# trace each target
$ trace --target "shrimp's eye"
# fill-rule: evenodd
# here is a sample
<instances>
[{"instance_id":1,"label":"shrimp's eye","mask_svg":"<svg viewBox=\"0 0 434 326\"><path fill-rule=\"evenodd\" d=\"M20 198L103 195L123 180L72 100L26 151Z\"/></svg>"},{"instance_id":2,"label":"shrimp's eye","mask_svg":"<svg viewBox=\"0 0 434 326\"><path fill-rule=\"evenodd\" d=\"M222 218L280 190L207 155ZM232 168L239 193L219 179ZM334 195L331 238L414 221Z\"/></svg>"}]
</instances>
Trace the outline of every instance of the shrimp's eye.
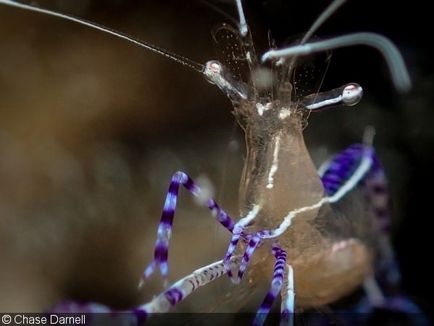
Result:
<instances>
[{"instance_id":1,"label":"shrimp's eye","mask_svg":"<svg viewBox=\"0 0 434 326\"><path fill-rule=\"evenodd\" d=\"M215 60L211 60L211 61L206 62L203 73L204 75L210 83L219 85L219 80L221 80L223 71L223 65L219 62Z\"/></svg>"},{"instance_id":2,"label":"shrimp's eye","mask_svg":"<svg viewBox=\"0 0 434 326\"><path fill-rule=\"evenodd\" d=\"M342 101L344 105L349 106L353 106L359 103L363 95L363 90L361 86L355 83L350 83L344 87L342 94Z\"/></svg>"}]
</instances>

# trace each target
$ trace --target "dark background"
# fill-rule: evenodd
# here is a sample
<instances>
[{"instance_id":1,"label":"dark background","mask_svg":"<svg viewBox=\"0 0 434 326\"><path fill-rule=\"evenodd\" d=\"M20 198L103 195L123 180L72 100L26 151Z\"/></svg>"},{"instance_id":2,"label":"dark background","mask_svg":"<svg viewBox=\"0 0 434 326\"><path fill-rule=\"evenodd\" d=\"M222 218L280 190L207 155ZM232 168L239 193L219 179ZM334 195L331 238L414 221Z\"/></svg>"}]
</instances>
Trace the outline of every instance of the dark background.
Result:
<instances>
[{"instance_id":1,"label":"dark background","mask_svg":"<svg viewBox=\"0 0 434 326\"><path fill-rule=\"evenodd\" d=\"M193 176L204 175L216 186L216 195L232 214L236 216L236 197L244 147L241 133L234 127L229 101L195 72L105 34L61 20L0 6L0 91L0 199L2 214L0 225L3 264L0 273L3 288L0 308L5 311L42 310L64 297L104 302L120 308L142 301L135 291L136 281L151 254L159 214L170 175L180 168ZM355 110L338 110L312 115L304 135L314 158L318 160L360 139L366 125L375 125L377 132L376 147L390 180L393 210L393 241L403 274L403 290L428 311L431 306L432 276L432 208L434 113L431 105L434 87L429 10L423 1L389 2L349 0L316 34L319 39L359 31L377 32L392 39L402 52L415 86L409 94L398 94L393 87L384 61L374 49L356 47L335 51L322 89L330 89L348 82L358 82L365 88L365 97ZM127 0L97 1L60 0L40 2L41 6L71 13L122 31L202 63L217 56L210 30L226 19L200 1L139 1ZM329 1L245 1L246 13L260 53L266 49L268 29L278 44L301 37ZM206 213L191 203L183 194L180 201L186 222L176 224L175 236L173 279L222 254L216 247L225 245L211 220L199 218ZM236 13L230 1L209 1L236 18ZM192 249L191 238L204 245Z\"/></svg>"}]
</instances>

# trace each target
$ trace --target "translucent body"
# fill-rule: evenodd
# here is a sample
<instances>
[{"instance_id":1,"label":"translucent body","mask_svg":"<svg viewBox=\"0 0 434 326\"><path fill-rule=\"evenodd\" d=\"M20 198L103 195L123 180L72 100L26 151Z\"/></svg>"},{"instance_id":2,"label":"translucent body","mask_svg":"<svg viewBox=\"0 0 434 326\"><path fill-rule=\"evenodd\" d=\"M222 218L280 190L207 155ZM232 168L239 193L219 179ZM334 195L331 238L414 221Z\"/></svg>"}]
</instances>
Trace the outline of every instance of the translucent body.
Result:
<instances>
[{"instance_id":1,"label":"translucent body","mask_svg":"<svg viewBox=\"0 0 434 326\"><path fill-rule=\"evenodd\" d=\"M283 103L276 101L263 105L269 109L264 111L258 110L255 102L244 101L235 107L235 113L239 118L246 134L247 155L241 181L239 203L241 216L246 216L253 205L257 204L261 206L261 210L249 228L253 230L273 229L277 227L288 213L295 209L315 204L325 196L323 185L307 150L302 134L301 117L293 103ZM288 252L288 262L293 266L296 289L296 305L304 307L317 306L332 302L353 291L370 272L372 257L369 247L370 219L365 216L363 206L356 203L362 199L355 193L336 208L326 203L318 208L297 215L288 230L278 238L279 244ZM265 265L273 262L265 257L267 249L263 251L263 257L255 261L248 271L249 285L268 281L270 267ZM344 215L344 210L347 214L350 205L352 216Z\"/></svg>"}]
</instances>

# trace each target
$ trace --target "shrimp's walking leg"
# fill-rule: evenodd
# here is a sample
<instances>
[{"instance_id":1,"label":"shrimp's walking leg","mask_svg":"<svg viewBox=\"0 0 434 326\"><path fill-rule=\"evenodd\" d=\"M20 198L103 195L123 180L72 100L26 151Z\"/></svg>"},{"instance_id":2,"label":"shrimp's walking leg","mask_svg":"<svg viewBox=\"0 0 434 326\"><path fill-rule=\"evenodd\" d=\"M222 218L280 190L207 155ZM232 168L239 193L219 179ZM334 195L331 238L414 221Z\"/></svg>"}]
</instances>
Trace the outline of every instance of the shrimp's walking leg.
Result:
<instances>
[{"instance_id":1,"label":"shrimp's walking leg","mask_svg":"<svg viewBox=\"0 0 434 326\"><path fill-rule=\"evenodd\" d=\"M183 172L178 171L173 175L165 201L161 218L160 223L158 227L157 238L154 251L154 259L145 270L143 276L144 278L148 278L156 269L158 264L162 276L166 278L168 274L168 254L169 242L171 235L174 216L177 203L178 194L180 185L184 186L190 193L197 197L211 210L213 214L222 225L231 232L234 227L234 223L229 215L219 207L217 203L212 199L202 198L203 194L201 190L188 175Z\"/></svg>"},{"instance_id":2,"label":"shrimp's walking leg","mask_svg":"<svg viewBox=\"0 0 434 326\"><path fill-rule=\"evenodd\" d=\"M375 220L374 222L379 234L378 242L379 250L379 256L376 263L377 277L382 286L393 287L398 287L401 279L399 268L392 249L389 235L390 227L390 201L386 177L383 169L378 159L374 157L372 169L365 179L362 185L367 203L371 210Z\"/></svg>"},{"instance_id":3,"label":"shrimp's walking leg","mask_svg":"<svg viewBox=\"0 0 434 326\"><path fill-rule=\"evenodd\" d=\"M147 303L136 308L135 312L141 314L145 319L149 313L162 313L167 312L174 306L200 287L204 286L226 273L223 260L221 260L196 270L189 275L179 280L163 292ZM233 256L229 262L232 267L239 264L241 257L239 256Z\"/></svg>"},{"instance_id":4,"label":"shrimp's walking leg","mask_svg":"<svg viewBox=\"0 0 434 326\"><path fill-rule=\"evenodd\" d=\"M364 287L367 298L358 307L370 310L377 308L404 313L412 315L419 314L421 323L423 317L419 308L412 300L400 293L399 289L401 278L399 267L392 248L389 235L390 227L390 201L386 177L382 166L377 157L373 156L373 164L370 172L363 181L362 186L365 195L365 199L370 208L375 219L375 226L378 231L378 243L379 253L376 262L376 274L365 280Z\"/></svg>"},{"instance_id":5,"label":"shrimp's walking leg","mask_svg":"<svg viewBox=\"0 0 434 326\"><path fill-rule=\"evenodd\" d=\"M331 196L339 190L341 186L352 174L364 155L370 155L372 162L369 170L360 181L358 186L363 191L366 203L374 219L374 226L378 232L378 237L379 255L376 268L377 274L382 276L385 280L382 282L390 286L398 284L400 279L399 272L390 243L388 232L390 227L389 200L386 178L381 165L373 150L367 151L368 145L354 144L338 154L331 160L327 162L320 167L319 172L327 195Z\"/></svg>"},{"instance_id":6,"label":"shrimp's walking leg","mask_svg":"<svg viewBox=\"0 0 434 326\"><path fill-rule=\"evenodd\" d=\"M294 303L295 296L294 285L294 281L293 270L292 266L287 264L286 267L286 286L281 292L282 299L281 306L281 326L293 326L294 308L295 304Z\"/></svg>"},{"instance_id":7,"label":"shrimp's walking leg","mask_svg":"<svg viewBox=\"0 0 434 326\"><path fill-rule=\"evenodd\" d=\"M373 151L366 146L361 144L355 144L350 146L336 155L330 160L326 162L319 168L318 172L321 178L325 191L328 196L332 196L339 191L339 190L353 175L364 155L372 155ZM362 177L359 182L363 180ZM368 170L367 174L369 174Z\"/></svg>"},{"instance_id":8,"label":"shrimp's walking leg","mask_svg":"<svg viewBox=\"0 0 434 326\"><path fill-rule=\"evenodd\" d=\"M56 312L60 313L65 312L107 313L109 313L115 318L117 313L120 313L120 317L125 318L129 318L128 321L131 321L130 325L140 324L145 320L152 316L152 313L161 313L168 312L174 306L199 288L208 284L225 274L225 269L223 259L198 269L194 271L190 274L176 282L166 290L160 294L156 296L149 302L127 311L115 311L104 305L90 302L84 304L71 301L66 301L54 307L50 312ZM233 256L228 263L233 267L239 264L242 256Z\"/></svg>"},{"instance_id":9,"label":"shrimp's walking leg","mask_svg":"<svg viewBox=\"0 0 434 326\"><path fill-rule=\"evenodd\" d=\"M329 196L333 195L340 187L352 174L355 168L364 155L371 155L372 164L369 170L366 174L360 181L359 187L363 191L366 203L374 219L374 226L378 232L378 236L379 256L376 263L377 276L381 276L380 281L381 285L396 286L399 284L400 278L399 270L391 247L388 232L390 227L389 198L386 178L382 167L373 150L367 151L367 145L358 144L354 144L338 154L331 160L323 165L319 170L320 175L326 192Z\"/></svg>"},{"instance_id":10,"label":"shrimp's walking leg","mask_svg":"<svg viewBox=\"0 0 434 326\"><path fill-rule=\"evenodd\" d=\"M251 237L248 241L248 245L243 258L238 274L238 278L233 278L231 270L228 263L233 254L237 247L239 240L244 236L243 232L245 228L257 215L261 208L260 205L254 205L251 211L244 217L239 220L234 226L232 232L233 234L227 251L224 258L227 273L234 283L238 283L241 278L244 271L249 261L251 256L256 248L258 244L260 239L256 236Z\"/></svg>"},{"instance_id":11,"label":"shrimp's walking leg","mask_svg":"<svg viewBox=\"0 0 434 326\"><path fill-rule=\"evenodd\" d=\"M407 313L411 313L420 312L419 308L409 299L399 294L400 273L389 238L390 221L389 204L389 198L387 186L387 181L383 169L375 153L370 145L362 144L354 144L336 155L321 166L318 172L320 176L325 190L328 196L334 195L340 188L352 175L359 163L365 155L370 155L372 162L369 170L359 182L358 187L363 191L366 203L374 219L374 226L378 232L377 238L379 251L375 264L376 275L365 280L364 288L367 295L355 309L359 312L372 312L375 308L379 308Z\"/></svg>"},{"instance_id":12,"label":"shrimp's walking leg","mask_svg":"<svg viewBox=\"0 0 434 326\"><path fill-rule=\"evenodd\" d=\"M283 281L285 268L286 264L286 258L287 254L285 250L281 249L277 244L274 244L272 250L273 254L276 259L271 286L267 294L257 312L253 325L262 325L264 322L275 300L282 288Z\"/></svg>"}]
</instances>

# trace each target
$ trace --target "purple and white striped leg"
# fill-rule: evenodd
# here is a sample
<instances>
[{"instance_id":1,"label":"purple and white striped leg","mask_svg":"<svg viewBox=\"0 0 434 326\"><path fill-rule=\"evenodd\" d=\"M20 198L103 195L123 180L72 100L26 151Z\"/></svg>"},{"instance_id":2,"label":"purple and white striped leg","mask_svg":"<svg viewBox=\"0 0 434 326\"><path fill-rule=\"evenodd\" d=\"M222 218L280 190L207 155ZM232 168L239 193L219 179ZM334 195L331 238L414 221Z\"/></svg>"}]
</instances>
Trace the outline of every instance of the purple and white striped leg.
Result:
<instances>
[{"instance_id":1,"label":"purple and white striped leg","mask_svg":"<svg viewBox=\"0 0 434 326\"><path fill-rule=\"evenodd\" d=\"M376 307L389 307L394 309L398 307L402 312L407 313L417 311L418 307L409 299L399 293L400 274L398 264L396 259L389 238L390 222L390 210L386 176L379 160L371 146L359 144L355 144L339 153L331 160L321 167L319 172L325 189L329 196L333 196L351 176L361 160L368 155L372 162L371 166L363 178L359 181L358 185L363 192L367 204L371 211L374 218L375 227L378 231L377 242L378 240L378 256L375 263L375 277L365 280L364 286L367 298L361 302L357 309L364 311L372 310Z\"/></svg>"},{"instance_id":2,"label":"purple and white striped leg","mask_svg":"<svg viewBox=\"0 0 434 326\"><path fill-rule=\"evenodd\" d=\"M375 155L371 147L361 144L354 144L337 154L330 160L323 164L320 168L318 172L321 178L326 194L330 197L336 194L342 187L354 174L363 159L367 155ZM358 181L363 181L363 178ZM367 174L369 174L368 170Z\"/></svg>"},{"instance_id":3,"label":"purple and white striped leg","mask_svg":"<svg viewBox=\"0 0 434 326\"><path fill-rule=\"evenodd\" d=\"M276 298L281 290L283 282L284 273L286 264L286 251L280 248L277 244L273 244L272 252L276 259L275 263L274 268L273 276L270 289L257 312L253 325L261 325L264 323L267 316Z\"/></svg>"},{"instance_id":4,"label":"purple and white striped leg","mask_svg":"<svg viewBox=\"0 0 434 326\"><path fill-rule=\"evenodd\" d=\"M257 215L261 208L261 205L254 205L252 209L245 217L240 219L235 225L233 229L233 234L227 251L224 258L226 269L227 274L231 278L234 283L238 282L233 277L232 272L230 268L228 263L236 249L240 239L244 236L247 237L243 232L245 228ZM252 254L256 247L257 243L253 249Z\"/></svg>"},{"instance_id":5,"label":"purple and white striped leg","mask_svg":"<svg viewBox=\"0 0 434 326\"><path fill-rule=\"evenodd\" d=\"M127 325L140 325L154 313L163 313L167 312L178 303L183 300L199 288L206 285L222 276L225 272L223 259L196 270L192 273L181 279L176 282L166 290L155 297L149 302L127 311L115 311L104 305L92 302L84 303L79 303L72 301L64 301L52 308L50 312L64 313L68 312L97 313L109 313L114 319L120 312L120 317L124 317L118 322L128 322ZM228 263L233 267L237 266L241 260L241 256L233 256Z\"/></svg>"},{"instance_id":6,"label":"purple and white striped leg","mask_svg":"<svg viewBox=\"0 0 434 326\"><path fill-rule=\"evenodd\" d=\"M168 312L171 308L184 299L200 287L204 286L217 279L221 276L226 273L223 259L196 270L191 274L181 279L168 288L168 289L157 296L149 302L136 308L135 310L136 314L141 315L146 319L150 313L161 313ZM233 256L228 263L233 267L239 264L242 256Z\"/></svg>"},{"instance_id":7,"label":"purple and white striped leg","mask_svg":"<svg viewBox=\"0 0 434 326\"><path fill-rule=\"evenodd\" d=\"M287 279L286 284L286 288L282 289L281 294L282 298L281 307L281 319L280 326L292 326L294 318L294 306L295 306L294 302L295 298L294 283L293 270L292 266L286 264L286 277Z\"/></svg>"},{"instance_id":8,"label":"purple and white striped leg","mask_svg":"<svg viewBox=\"0 0 434 326\"><path fill-rule=\"evenodd\" d=\"M377 270L389 285L398 285L400 278L400 274L393 251L391 247L388 234L390 227L389 200L386 178L382 167L371 145L354 144L336 155L318 170L326 192L328 196L332 196L339 191L344 183L348 181L354 173L361 161L368 155L372 162L371 166L363 178L359 180L358 186L363 190L366 202L372 211L375 221L376 227L379 232L379 242L380 256L377 262Z\"/></svg>"},{"instance_id":9,"label":"purple and white striped leg","mask_svg":"<svg viewBox=\"0 0 434 326\"><path fill-rule=\"evenodd\" d=\"M159 267L161 275L165 278L167 278L168 272L168 254L169 242L171 235L173 222L180 185L184 186L187 190L202 201L211 210L213 214L222 225L231 232L234 227L234 223L230 216L223 210L219 206L213 199L208 199L202 198L203 194L201 190L188 175L178 170L172 177L164 205L160 223L158 227L157 238L154 251L154 258L153 260L144 271L143 278L147 278Z\"/></svg>"},{"instance_id":10,"label":"purple and white striped leg","mask_svg":"<svg viewBox=\"0 0 434 326\"><path fill-rule=\"evenodd\" d=\"M363 159L368 155L372 163L366 173L360 180L358 185L365 189L365 196L374 211L377 221L376 221L378 229L384 234L388 233L390 228L389 201L386 178L381 165L371 145L353 144L333 157L333 158L320 167L319 172L325 190L328 196L332 196L351 178Z\"/></svg>"},{"instance_id":11,"label":"purple and white striped leg","mask_svg":"<svg viewBox=\"0 0 434 326\"><path fill-rule=\"evenodd\" d=\"M236 283L239 283L243 276L246 270L252 256L254 252L260 243L261 239L256 233L255 235L251 237L247 245L247 247L243 255L236 278L232 280Z\"/></svg>"}]
</instances>

